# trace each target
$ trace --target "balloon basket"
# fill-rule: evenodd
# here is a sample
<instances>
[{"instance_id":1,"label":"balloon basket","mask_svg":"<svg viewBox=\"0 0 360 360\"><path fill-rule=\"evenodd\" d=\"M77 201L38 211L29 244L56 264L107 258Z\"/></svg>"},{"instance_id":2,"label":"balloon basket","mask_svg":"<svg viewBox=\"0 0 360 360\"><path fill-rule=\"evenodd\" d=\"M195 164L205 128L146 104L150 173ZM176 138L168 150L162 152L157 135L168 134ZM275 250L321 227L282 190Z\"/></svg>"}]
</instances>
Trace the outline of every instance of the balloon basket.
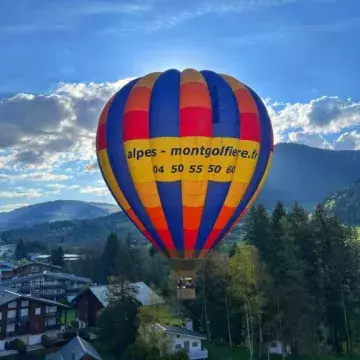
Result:
<instances>
[{"instance_id":1,"label":"balloon basket","mask_svg":"<svg viewBox=\"0 0 360 360\"><path fill-rule=\"evenodd\" d=\"M195 288L177 288L177 299L180 300L192 300L196 299L196 297Z\"/></svg>"}]
</instances>

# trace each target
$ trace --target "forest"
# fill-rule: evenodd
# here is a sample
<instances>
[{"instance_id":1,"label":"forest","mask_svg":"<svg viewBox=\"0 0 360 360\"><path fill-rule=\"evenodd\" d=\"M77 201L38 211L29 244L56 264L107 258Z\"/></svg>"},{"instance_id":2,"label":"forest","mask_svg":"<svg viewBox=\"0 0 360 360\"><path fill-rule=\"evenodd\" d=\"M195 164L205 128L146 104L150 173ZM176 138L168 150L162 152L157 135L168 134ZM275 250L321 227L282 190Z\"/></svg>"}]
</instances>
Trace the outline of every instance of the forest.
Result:
<instances>
[{"instance_id":1,"label":"forest","mask_svg":"<svg viewBox=\"0 0 360 360\"><path fill-rule=\"evenodd\" d=\"M360 353L360 246L356 229L344 225L335 216L328 213L319 204L310 215L296 202L287 211L279 201L271 214L261 205L252 207L246 217L242 229L242 235L228 246L221 246L209 256L195 278L197 296L196 300L179 302L176 298L176 276L169 267L166 261L154 248L135 243L131 237L120 238L114 233L110 234L102 251L94 244L87 248L86 258L78 262L73 270L80 275L92 278L94 282L101 284L109 283L110 279L121 279L122 284L132 281L144 281L166 299L166 307L150 310L136 308L127 296L114 296L114 301L101 316L100 334L96 345L112 359L123 353L123 358L160 359L158 343L154 342L150 344L144 341L142 329L144 322L179 321L189 318L193 319L194 329L206 335L210 343L246 348L251 360L266 355L266 344L270 341L279 340L291 347L292 355L348 355ZM178 354L178 359L186 359L186 354ZM169 354L162 359L174 359ZM131 357L134 352L139 357Z\"/></svg>"}]
</instances>

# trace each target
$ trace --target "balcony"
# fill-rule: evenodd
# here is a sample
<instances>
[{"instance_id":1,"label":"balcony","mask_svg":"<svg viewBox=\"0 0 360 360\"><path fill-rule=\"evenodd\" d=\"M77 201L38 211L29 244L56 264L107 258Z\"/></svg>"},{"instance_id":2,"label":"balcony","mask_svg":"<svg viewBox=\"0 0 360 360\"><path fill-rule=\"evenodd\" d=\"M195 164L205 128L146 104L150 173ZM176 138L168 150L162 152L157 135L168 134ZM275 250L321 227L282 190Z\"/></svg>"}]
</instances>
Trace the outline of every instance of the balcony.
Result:
<instances>
[{"instance_id":1,"label":"balcony","mask_svg":"<svg viewBox=\"0 0 360 360\"><path fill-rule=\"evenodd\" d=\"M7 323L13 323L17 321L17 317L11 317L9 318L8 316L7 321Z\"/></svg>"},{"instance_id":2,"label":"balcony","mask_svg":"<svg viewBox=\"0 0 360 360\"><path fill-rule=\"evenodd\" d=\"M208 353L207 349L203 349L201 350L193 351L188 353L189 359L192 360L198 360L207 359L208 357Z\"/></svg>"}]
</instances>

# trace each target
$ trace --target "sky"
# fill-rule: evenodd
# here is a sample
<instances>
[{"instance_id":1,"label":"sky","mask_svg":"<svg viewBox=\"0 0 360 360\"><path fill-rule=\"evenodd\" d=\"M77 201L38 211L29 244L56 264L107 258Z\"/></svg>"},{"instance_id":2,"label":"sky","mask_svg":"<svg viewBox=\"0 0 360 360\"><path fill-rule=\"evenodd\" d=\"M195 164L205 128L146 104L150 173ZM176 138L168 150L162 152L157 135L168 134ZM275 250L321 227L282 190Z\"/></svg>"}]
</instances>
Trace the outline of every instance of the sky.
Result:
<instances>
[{"instance_id":1,"label":"sky","mask_svg":"<svg viewBox=\"0 0 360 360\"><path fill-rule=\"evenodd\" d=\"M360 0L354 0L116 0L17 0L0 0L0 211L8 211L25 205L59 199L72 199L105 202L114 202L102 179L96 164L95 143L95 130L100 112L106 100L131 79L155 71L161 71L171 68L185 68L208 69L232 75L253 88L265 102L273 124L276 142L297 142L316 147L338 150L360 150L360 79L359 75L360 55Z\"/></svg>"}]
</instances>

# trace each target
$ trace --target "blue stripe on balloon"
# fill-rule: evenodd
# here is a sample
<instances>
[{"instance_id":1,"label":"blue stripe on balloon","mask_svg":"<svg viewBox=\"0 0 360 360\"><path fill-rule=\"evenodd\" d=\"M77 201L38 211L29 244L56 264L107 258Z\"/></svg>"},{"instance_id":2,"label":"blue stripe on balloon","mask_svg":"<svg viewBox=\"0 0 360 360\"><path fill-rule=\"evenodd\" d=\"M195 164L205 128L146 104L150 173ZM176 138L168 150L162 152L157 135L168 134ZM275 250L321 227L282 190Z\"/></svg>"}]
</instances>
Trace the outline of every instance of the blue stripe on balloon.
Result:
<instances>
[{"instance_id":1,"label":"blue stripe on balloon","mask_svg":"<svg viewBox=\"0 0 360 360\"><path fill-rule=\"evenodd\" d=\"M171 69L161 74L156 81L152 90L149 111L149 116L150 120L149 127L150 132L149 135L150 138L161 137L180 137L179 115L180 95L180 81L181 73L177 70ZM169 182L160 182L156 182L160 200L176 250L183 250L184 246L183 235L182 193L181 188L181 181Z\"/></svg>"},{"instance_id":2,"label":"blue stripe on balloon","mask_svg":"<svg viewBox=\"0 0 360 360\"><path fill-rule=\"evenodd\" d=\"M225 81L223 77L211 71L200 71L204 77L209 90L212 104L213 126L212 137L225 137L240 138L239 110L238 104L234 94L229 84ZM213 228L215 223L222 208L232 182L223 182L209 181L207 191L202 218L195 248L197 250L201 250Z\"/></svg>"},{"instance_id":3,"label":"blue stripe on balloon","mask_svg":"<svg viewBox=\"0 0 360 360\"><path fill-rule=\"evenodd\" d=\"M122 88L115 96L109 108L106 126L106 131L107 151L111 167L118 185L135 214L145 227L159 247L168 255L169 255L151 222L145 209L138 195L129 171L122 139L123 137L123 114L128 97L132 89L136 83L135 79Z\"/></svg>"},{"instance_id":4,"label":"blue stripe on balloon","mask_svg":"<svg viewBox=\"0 0 360 360\"><path fill-rule=\"evenodd\" d=\"M246 87L254 99L259 113L261 130L261 135L259 159L255 168L254 174L244 195L233 215L230 219L213 244L212 249L216 247L233 224L245 208L251 199L258 187L263 177L269 160L271 148L273 140L271 121L265 106L259 96L250 88L247 85Z\"/></svg>"}]
</instances>

